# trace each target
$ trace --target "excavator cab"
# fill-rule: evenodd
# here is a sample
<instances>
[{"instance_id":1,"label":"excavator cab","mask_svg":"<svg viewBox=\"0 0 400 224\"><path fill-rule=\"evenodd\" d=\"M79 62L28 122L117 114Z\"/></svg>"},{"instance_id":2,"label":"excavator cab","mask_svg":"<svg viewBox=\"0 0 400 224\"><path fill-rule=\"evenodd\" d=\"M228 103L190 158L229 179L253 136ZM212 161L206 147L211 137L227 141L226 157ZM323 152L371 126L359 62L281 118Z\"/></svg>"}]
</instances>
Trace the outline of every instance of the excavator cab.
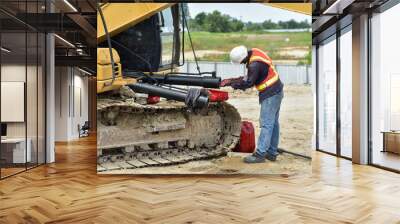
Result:
<instances>
[{"instance_id":1,"label":"excavator cab","mask_svg":"<svg viewBox=\"0 0 400 224\"><path fill-rule=\"evenodd\" d=\"M123 71L130 72L134 71L149 72L155 72L170 69L178 66L180 57L180 18L179 5L177 4L173 6L162 10L133 26L119 33L112 37L112 47L118 52ZM109 44L105 41L99 44L102 47L107 48Z\"/></svg>"},{"instance_id":2,"label":"excavator cab","mask_svg":"<svg viewBox=\"0 0 400 224\"><path fill-rule=\"evenodd\" d=\"M186 15L182 4L160 3L137 3L129 5L114 3L102 5L99 9L101 21L98 17L98 45L98 72L98 84L97 92L102 93L120 89L124 85L137 92L183 102L192 109L207 107L209 100L209 93L205 88L219 88L221 79L215 76L215 72L201 72L198 66L198 73L181 73L174 68L183 65L180 61L180 51L182 51L182 61L184 61L184 46L183 42L185 38ZM182 88L175 85L192 86L198 86L204 88ZM113 59L114 54L109 52L118 52L117 60ZM188 31L188 36L191 44L190 32ZM207 74L212 76L204 76Z\"/></svg>"}]
</instances>

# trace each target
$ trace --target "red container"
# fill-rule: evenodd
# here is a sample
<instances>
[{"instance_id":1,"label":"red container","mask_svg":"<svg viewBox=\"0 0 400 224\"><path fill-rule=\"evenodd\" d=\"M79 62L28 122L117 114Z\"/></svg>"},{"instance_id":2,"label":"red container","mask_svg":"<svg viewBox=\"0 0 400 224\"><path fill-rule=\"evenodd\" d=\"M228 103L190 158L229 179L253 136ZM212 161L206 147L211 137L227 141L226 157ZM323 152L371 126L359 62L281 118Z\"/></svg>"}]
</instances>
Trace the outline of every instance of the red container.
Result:
<instances>
[{"instance_id":1,"label":"red container","mask_svg":"<svg viewBox=\"0 0 400 224\"><path fill-rule=\"evenodd\" d=\"M155 104L159 102L160 101L160 97L158 96L153 96L149 95L147 99L147 103L150 104Z\"/></svg>"},{"instance_id":2,"label":"red container","mask_svg":"<svg viewBox=\"0 0 400 224\"><path fill-rule=\"evenodd\" d=\"M241 127L241 131L239 143L236 146L234 150L236 152L249 153L253 153L255 149L255 132L254 127L252 123L248 121L242 121Z\"/></svg>"},{"instance_id":3,"label":"red container","mask_svg":"<svg viewBox=\"0 0 400 224\"><path fill-rule=\"evenodd\" d=\"M209 100L212 102L220 102L225 101L229 99L228 92L219 90L211 89L207 90L209 91Z\"/></svg>"}]
</instances>

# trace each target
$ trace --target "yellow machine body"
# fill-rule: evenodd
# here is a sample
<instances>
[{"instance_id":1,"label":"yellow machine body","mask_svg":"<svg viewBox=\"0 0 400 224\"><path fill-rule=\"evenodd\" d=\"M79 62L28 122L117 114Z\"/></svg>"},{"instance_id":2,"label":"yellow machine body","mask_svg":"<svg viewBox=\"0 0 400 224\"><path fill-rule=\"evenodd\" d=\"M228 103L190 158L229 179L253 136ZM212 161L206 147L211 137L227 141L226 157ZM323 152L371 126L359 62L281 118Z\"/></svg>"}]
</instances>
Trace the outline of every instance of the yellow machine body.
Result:
<instances>
[{"instance_id":1,"label":"yellow machine body","mask_svg":"<svg viewBox=\"0 0 400 224\"><path fill-rule=\"evenodd\" d=\"M111 37L139 23L170 6L175 5L170 3L137 3L133 4L115 3L106 3L101 8L106 20L107 29ZM135 79L123 77L119 54L115 49L112 49L113 58L116 71L113 76L110 53L108 48L97 48L97 93L101 93L121 88L124 85L135 83ZM98 12L97 21L97 39L98 43L102 42L106 40L106 35L100 15Z\"/></svg>"},{"instance_id":2,"label":"yellow machine body","mask_svg":"<svg viewBox=\"0 0 400 224\"><path fill-rule=\"evenodd\" d=\"M312 12L312 3L263 3L266 5L286 10L300 13L311 16Z\"/></svg>"},{"instance_id":3,"label":"yellow machine body","mask_svg":"<svg viewBox=\"0 0 400 224\"><path fill-rule=\"evenodd\" d=\"M135 79L127 78L123 78L122 74L122 70L119 56L116 50L112 48L112 52L115 66L115 72L113 77L110 53L108 48L98 48L97 51L97 93L100 93L113 90L119 89L123 85L135 83L136 81Z\"/></svg>"}]
</instances>

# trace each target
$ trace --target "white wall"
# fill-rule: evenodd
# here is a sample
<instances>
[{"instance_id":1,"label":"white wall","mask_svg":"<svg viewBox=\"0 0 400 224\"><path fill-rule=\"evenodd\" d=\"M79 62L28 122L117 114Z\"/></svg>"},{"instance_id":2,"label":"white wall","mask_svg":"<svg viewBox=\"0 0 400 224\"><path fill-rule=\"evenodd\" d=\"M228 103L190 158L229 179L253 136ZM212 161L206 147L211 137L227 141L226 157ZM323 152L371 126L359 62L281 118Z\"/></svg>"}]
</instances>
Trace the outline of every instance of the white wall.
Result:
<instances>
[{"instance_id":1,"label":"white wall","mask_svg":"<svg viewBox=\"0 0 400 224\"><path fill-rule=\"evenodd\" d=\"M74 78L73 83L72 94L71 98L74 101L70 104L74 106L71 109L72 113L71 126L72 128L70 133L73 139L79 138L78 125L83 125L88 119L88 78L83 76L82 77L82 73L77 70L75 70ZM76 74L78 71L78 75Z\"/></svg>"},{"instance_id":2,"label":"white wall","mask_svg":"<svg viewBox=\"0 0 400 224\"><path fill-rule=\"evenodd\" d=\"M55 109L56 128L55 137L55 141L70 141L79 138L78 125L83 125L88 119L88 79L82 75L85 75L75 68L69 67L56 67L56 78Z\"/></svg>"},{"instance_id":3,"label":"white wall","mask_svg":"<svg viewBox=\"0 0 400 224\"><path fill-rule=\"evenodd\" d=\"M69 111L68 113L69 104L68 102L69 98L68 94L69 90L70 77L68 75L68 67L56 67L55 70L55 141L68 141L68 123Z\"/></svg>"}]
</instances>

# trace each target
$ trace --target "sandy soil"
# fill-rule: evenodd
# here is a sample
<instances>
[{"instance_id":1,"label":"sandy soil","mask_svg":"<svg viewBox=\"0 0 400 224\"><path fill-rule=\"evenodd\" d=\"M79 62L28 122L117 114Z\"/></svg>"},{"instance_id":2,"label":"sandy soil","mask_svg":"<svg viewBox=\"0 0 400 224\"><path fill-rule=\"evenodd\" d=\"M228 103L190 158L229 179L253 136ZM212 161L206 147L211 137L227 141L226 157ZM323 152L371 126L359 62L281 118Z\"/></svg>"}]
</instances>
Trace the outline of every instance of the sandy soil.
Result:
<instances>
[{"instance_id":1,"label":"sandy soil","mask_svg":"<svg viewBox=\"0 0 400 224\"><path fill-rule=\"evenodd\" d=\"M283 55L284 55L297 58L301 58L305 57L309 53L309 49L306 47L290 47L286 48L281 48L278 52L278 54Z\"/></svg>"},{"instance_id":2,"label":"sandy soil","mask_svg":"<svg viewBox=\"0 0 400 224\"><path fill-rule=\"evenodd\" d=\"M307 85L285 85L284 90L284 98L281 107L280 117L281 135L280 147L284 149L309 156L311 155L311 141L313 129L313 98L311 86ZM259 133L259 119L260 107L258 103L258 98L257 93L254 89L248 90L244 92L239 90L233 91L229 88L225 89L230 92L230 98L228 102L235 106L239 111L243 120L252 121L256 129L256 137Z\"/></svg>"},{"instance_id":3,"label":"sandy soil","mask_svg":"<svg viewBox=\"0 0 400 224\"><path fill-rule=\"evenodd\" d=\"M165 167L157 167L112 171L106 172L110 174L285 174L292 175L298 173L307 173L311 172L311 160L288 154L281 154L275 162L268 162L260 164L246 164L241 161L248 154L240 153L229 153L228 156L208 161L195 161L184 164ZM281 107L280 121L281 127L281 138L280 147L290 151L309 156L311 155L311 140L313 128L313 102L311 86L294 86L286 85L284 90L285 94ZM256 142L259 132L259 122L258 122L260 110L257 93L255 90L241 91L234 91L228 87L226 90L230 92L230 98L228 102L236 107L244 120L253 122L256 130Z\"/></svg>"}]
</instances>

